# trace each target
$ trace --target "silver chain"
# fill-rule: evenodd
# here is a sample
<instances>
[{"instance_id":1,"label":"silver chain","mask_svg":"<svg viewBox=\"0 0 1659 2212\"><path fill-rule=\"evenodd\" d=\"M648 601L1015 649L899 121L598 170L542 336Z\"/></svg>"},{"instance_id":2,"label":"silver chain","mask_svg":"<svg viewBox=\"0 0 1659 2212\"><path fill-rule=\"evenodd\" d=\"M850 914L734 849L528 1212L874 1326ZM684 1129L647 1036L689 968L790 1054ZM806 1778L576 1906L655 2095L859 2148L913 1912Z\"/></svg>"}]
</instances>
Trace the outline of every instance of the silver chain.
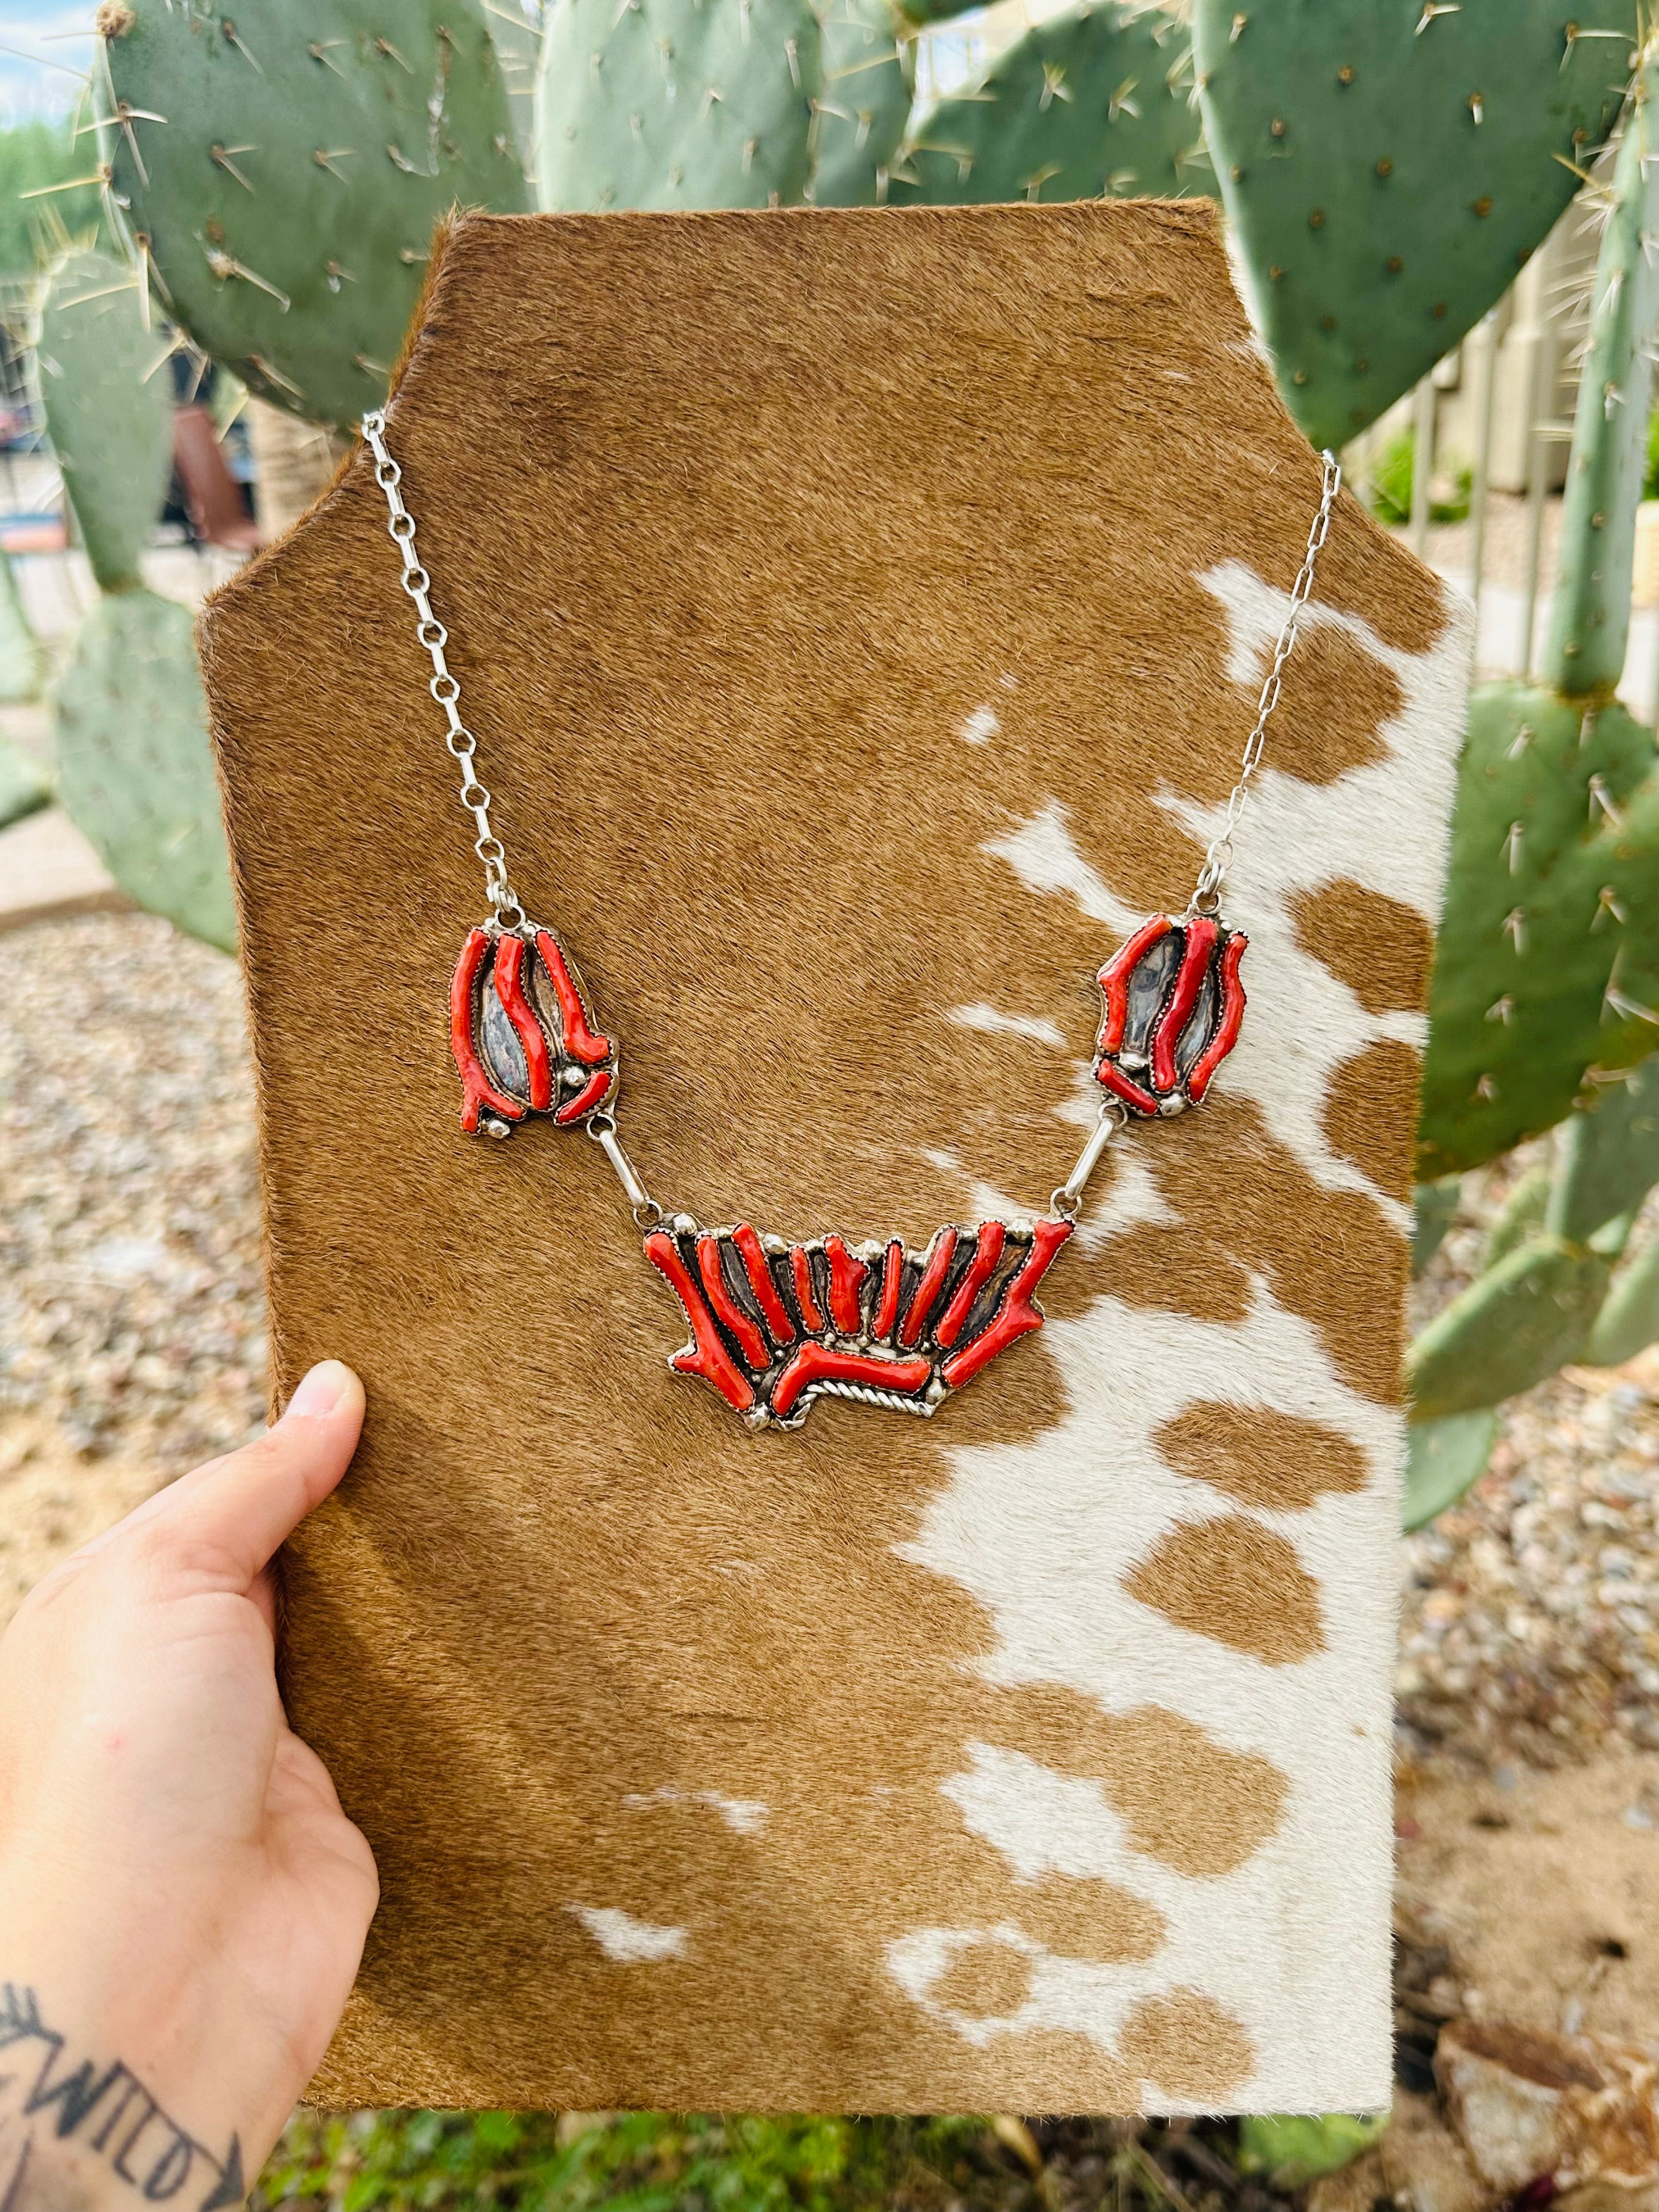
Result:
<instances>
[{"instance_id":1,"label":"silver chain","mask_svg":"<svg viewBox=\"0 0 1659 2212\"><path fill-rule=\"evenodd\" d=\"M477 740L459 714L460 687L444 657L448 632L433 612L428 596L431 580L415 550L416 526L400 493L401 469L385 444L385 414L376 410L363 416L361 428L375 460L375 479L387 500L389 533L398 545L403 566L402 585L418 612L417 637L431 659L434 672L428 688L447 717L447 747L462 771L461 800L478 830L474 848L484 866L487 894L498 926L507 930L522 928L527 917L508 878L504 848L489 824L490 794L476 774ZM1342 471L1333 453L1324 451L1322 498L1258 703L1256 718L1244 750L1238 779L1230 795L1223 827L1209 846L1188 910L1193 913L1216 911L1248 789L1263 754L1267 723L1279 703L1284 668L1296 641L1300 617L1311 592L1317 556L1326 543ZM1101 1157L1127 1117L1108 1101L1067 1181L1050 1195L1051 1217L1073 1224L1080 1214L1085 1187ZM590 1117L586 1133L605 1150L641 1227L649 1227L665 1218L619 1143L614 1115L605 1111Z\"/></svg>"},{"instance_id":2,"label":"silver chain","mask_svg":"<svg viewBox=\"0 0 1659 2212\"><path fill-rule=\"evenodd\" d=\"M460 684L446 662L447 629L434 614L428 594L432 582L416 550L416 526L400 493L401 469L384 442L385 414L376 410L362 416L362 429L374 457L376 482L385 494L389 511L388 532L398 547L403 566L402 586L418 613L417 638L430 657L434 672L428 688L447 717L447 747L461 770L460 803L472 816L477 833L473 848L484 866L487 896L498 924L507 930L521 927L527 918L509 879L504 848L489 819L492 796L476 772L477 739L463 722L459 710Z\"/></svg>"},{"instance_id":3,"label":"silver chain","mask_svg":"<svg viewBox=\"0 0 1659 2212\"><path fill-rule=\"evenodd\" d=\"M1309 533L1304 558L1291 592L1290 605L1278 636L1272 666L1261 688L1255 724L1244 749L1239 777L1229 797L1224 825L1208 848L1188 911L1212 914L1219 906L1219 891L1232 856L1232 842L1251 781L1263 755L1267 723L1279 703L1284 668L1295 643L1301 616L1310 594L1317 558L1328 536L1334 500L1341 482L1341 469L1334 453L1327 448L1322 454L1323 471L1321 502Z\"/></svg>"}]
</instances>

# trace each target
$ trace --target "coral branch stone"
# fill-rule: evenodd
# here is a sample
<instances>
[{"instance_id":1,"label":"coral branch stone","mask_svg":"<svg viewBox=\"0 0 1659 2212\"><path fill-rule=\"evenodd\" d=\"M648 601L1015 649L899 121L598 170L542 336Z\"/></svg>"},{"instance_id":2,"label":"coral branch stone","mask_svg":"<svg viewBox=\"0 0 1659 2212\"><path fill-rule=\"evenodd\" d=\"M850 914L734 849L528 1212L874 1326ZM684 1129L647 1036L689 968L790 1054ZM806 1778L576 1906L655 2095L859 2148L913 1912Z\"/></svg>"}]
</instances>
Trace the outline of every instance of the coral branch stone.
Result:
<instances>
[{"instance_id":1,"label":"coral branch stone","mask_svg":"<svg viewBox=\"0 0 1659 2212\"><path fill-rule=\"evenodd\" d=\"M1179 921L1156 915L1139 927L1097 975L1104 1002L1094 1074L1105 1090L1133 1115L1146 1118L1171 1115L1201 1102L1218 1068L1238 1039L1246 1000L1238 972L1249 939L1210 916L1193 915Z\"/></svg>"}]
</instances>

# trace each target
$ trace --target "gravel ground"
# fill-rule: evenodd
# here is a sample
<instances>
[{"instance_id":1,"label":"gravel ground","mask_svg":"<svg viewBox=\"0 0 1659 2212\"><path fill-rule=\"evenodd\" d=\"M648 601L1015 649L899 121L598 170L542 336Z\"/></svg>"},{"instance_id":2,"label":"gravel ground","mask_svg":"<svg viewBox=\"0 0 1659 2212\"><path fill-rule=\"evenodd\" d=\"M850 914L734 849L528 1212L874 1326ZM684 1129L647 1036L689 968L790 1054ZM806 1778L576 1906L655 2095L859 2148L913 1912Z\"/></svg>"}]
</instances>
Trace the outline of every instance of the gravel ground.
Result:
<instances>
[{"instance_id":1,"label":"gravel ground","mask_svg":"<svg viewBox=\"0 0 1659 2212\"><path fill-rule=\"evenodd\" d=\"M252 1433L263 1418L265 1359L254 1146L240 981L234 963L147 916L102 914L0 935L0 1620L52 1554L131 1505L157 1482ZM1659 1747L1659 1556L1653 1507L1659 1458L1659 1352L1613 1373L1572 1370L1508 1407L1490 1472L1466 1501L1407 1544L1399 1682L1402 1752L1411 1767L1550 1765L1610 1749ZM1466 1183L1466 1206L1419 1298L1425 1310L1449 1296L1477 1268L1485 1231L1522 1161Z\"/></svg>"},{"instance_id":2,"label":"gravel ground","mask_svg":"<svg viewBox=\"0 0 1659 2212\"><path fill-rule=\"evenodd\" d=\"M51 1430L73 1454L94 1461L117 1455L169 1475L245 1439L264 1415L265 1348L254 1140L240 976L233 962L146 915L102 915L21 929L0 938L0 1439Z\"/></svg>"}]
</instances>

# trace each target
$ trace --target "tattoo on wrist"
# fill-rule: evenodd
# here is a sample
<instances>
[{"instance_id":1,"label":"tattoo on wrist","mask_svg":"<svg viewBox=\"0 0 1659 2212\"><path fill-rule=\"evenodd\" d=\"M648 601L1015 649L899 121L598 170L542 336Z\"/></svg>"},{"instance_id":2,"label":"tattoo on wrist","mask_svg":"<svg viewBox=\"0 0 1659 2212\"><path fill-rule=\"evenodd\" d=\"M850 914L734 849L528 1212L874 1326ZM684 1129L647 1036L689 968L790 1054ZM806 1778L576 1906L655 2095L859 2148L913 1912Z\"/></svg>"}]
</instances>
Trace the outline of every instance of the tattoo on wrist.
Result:
<instances>
[{"instance_id":1,"label":"tattoo on wrist","mask_svg":"<svg viewBox=\"0 0 1659 2212\"><path fill-rule=\"evenodd\" d=\"M50 2147L62 2141L98 2161L144 2203L176 2203L179 2212L216 2212L240 2204L246 2192L239 2138L233 2133L226 2153L215 2152L173 2120L123 2061L75 2060L64 2035L46 2024L33 1989L0 1982L0 2212L47 2212L63 2192L48 2179Z\"/></svg>"}]
</instances>

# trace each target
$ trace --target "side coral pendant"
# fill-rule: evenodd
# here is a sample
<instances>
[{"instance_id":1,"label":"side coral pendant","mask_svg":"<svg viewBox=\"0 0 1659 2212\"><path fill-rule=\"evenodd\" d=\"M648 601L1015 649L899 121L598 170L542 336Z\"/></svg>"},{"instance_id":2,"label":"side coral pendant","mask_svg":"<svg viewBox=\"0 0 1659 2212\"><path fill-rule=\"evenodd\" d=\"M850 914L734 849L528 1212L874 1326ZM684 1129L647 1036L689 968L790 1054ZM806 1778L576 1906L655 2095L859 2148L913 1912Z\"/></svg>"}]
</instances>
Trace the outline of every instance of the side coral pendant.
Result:
<instances>
[{"instance_id":1,"label":"side coral pendant","mask_svg":"<svg viewBox=\"0 0 1659 2212\"><path fill-rule=\"evenodd\" d=\"M682 1215L647 1237L644 1253L675 1291L692 1329L691 1340L668 1362L675 1371L700 1377L718 1391L752 1429L799 1427L817 1397L832 1395L927 1417L1008 1346L1043 1322L1033 1292L1072 1232L1069 1222L1044 1219L1025 1231L992 1220L971 1231L946 1225L922 1254L912 1254L899 1239L852 1246L838 1235L797 1243L760 1236L750 1224L707 1232Z\"/></svg>"},{"instance_id":2,"label":"side coral pendant","mask_svg":"<svg viewBox=\"0 0 1659 2212\"><path fill-rule=\"evenodd\" d=\"M1247 999L1238 973L1249 939L1209 915L1192 915L1180 920L1158 915L1143 924L1097 975L1105 1009L1097 1046L1096 1079L1133 1116L1170 1116L1201 1102L1218 1068L1237 1041Z\"/></svg>"},{"instance_id":3,"label":"side coral pendant","mask_svg":"<svg viewBox=\"0 0 1659 2212\"><path fill-rule=\"evenodd\" d=\"M470 933L454 972L451 991L451 1042L463 1087L462 1127L468 1132L504 1139L528 1115L549 1113L558 1126L576 1125L613 1099L619 1078L615 1040L596 1030L580 977L554 932L527 923L520 931L479 927Z\"/></svg>"}]
</instances>

